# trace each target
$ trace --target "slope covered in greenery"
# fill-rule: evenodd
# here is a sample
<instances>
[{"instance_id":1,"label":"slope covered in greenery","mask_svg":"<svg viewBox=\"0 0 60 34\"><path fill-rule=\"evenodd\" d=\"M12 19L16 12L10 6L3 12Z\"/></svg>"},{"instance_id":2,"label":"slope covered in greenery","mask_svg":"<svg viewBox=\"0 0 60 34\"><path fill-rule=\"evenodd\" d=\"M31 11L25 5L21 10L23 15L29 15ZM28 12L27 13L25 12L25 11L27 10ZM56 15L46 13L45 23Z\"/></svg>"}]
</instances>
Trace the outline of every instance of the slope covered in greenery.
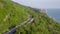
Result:
<instances>
[{"instance_id":1,"label":"slope covered in greenery","mask_svg":"<svg viewBox=\"0 0 60 34\"><path fill-rule=\"evenodd\" d=\"M31 23L26 25L26 27L22 26L23 27L18 27L16 30L16 34L60 34L60 24L58 23L47 15L47 14L39 11L39 10L32 8L20 5L17 3L13 2L9 0L0 0L0 34L1 34L6 31L11 27L17 25L19 23L21 23L25 21L29 18L29 15L32 15L34 19L35 20Z\"/></svg>"},{"instance_id":2,"label":"slope covered in greenery","mask_svg":"<svg viewBox=\"0 0 60 34\"><path fill-rule=\"evenodd\" d=\"M24 10L22 6L17 5L17 3L13 3L12 1L8 0L0 0L0 34L6 31L10 28L18 24L19 23L21 23L25 21L29 18L29 14L26 12Z\"/></svg>"},{"instance_id":3,"label":"slope covered in greenery","mask_svg":"<svg viewBox=\"0 0 60 34\"><path fill-rule=\"evenodd\" d=\"M20 33L25 34L60 34L60 24L58 23L54 20L52 19L54 18L50 18L44 11L44 13L38 10L31 8L25 8L26 12L27 12L31 15L33 16L34 20L33 22L29 24L25 27L20 27L18 28L16 33L18 34L22 34ZM20 30L19 31L19 29L20 29Z\"/></svg>"}]
</instances>

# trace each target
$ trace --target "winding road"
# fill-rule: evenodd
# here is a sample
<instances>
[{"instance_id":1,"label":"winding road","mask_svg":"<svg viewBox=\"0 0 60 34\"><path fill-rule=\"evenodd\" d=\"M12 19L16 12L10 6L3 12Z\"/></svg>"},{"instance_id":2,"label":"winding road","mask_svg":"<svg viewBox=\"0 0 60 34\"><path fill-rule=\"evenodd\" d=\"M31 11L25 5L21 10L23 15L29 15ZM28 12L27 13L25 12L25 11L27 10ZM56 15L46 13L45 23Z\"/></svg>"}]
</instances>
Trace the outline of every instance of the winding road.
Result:
<instances>
[{"instance_id":1,"label":"winding road","mask_svg":"<svg viewBox=\"0 0 60 34\"><path fill-rule=\"evenodd\" d=\"M32 16L30 16L26 21L20 24L19 24L7 32L3 34L13 34L17 31L16 30L18 27L27 25L27 24L32 22L34 20Z\"/></svg>"}]
</instances>

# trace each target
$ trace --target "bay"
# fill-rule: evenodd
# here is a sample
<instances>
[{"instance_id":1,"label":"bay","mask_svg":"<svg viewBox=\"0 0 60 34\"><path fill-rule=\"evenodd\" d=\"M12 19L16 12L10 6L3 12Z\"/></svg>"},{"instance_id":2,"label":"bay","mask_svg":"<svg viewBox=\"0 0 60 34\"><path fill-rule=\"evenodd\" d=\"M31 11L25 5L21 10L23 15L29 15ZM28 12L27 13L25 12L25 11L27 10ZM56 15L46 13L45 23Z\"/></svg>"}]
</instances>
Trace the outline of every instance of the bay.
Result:
<instances>
[{"instance_id":1,"label":"bay","mask_svg":"<svg viewBox=\"0 0 60 34\"><path fill-rule=\"evenodd\" d=\"M47 12L49 16L53 18L58 22L60 22L60 9L47 9Z\"/></svg>"}]
</instances>

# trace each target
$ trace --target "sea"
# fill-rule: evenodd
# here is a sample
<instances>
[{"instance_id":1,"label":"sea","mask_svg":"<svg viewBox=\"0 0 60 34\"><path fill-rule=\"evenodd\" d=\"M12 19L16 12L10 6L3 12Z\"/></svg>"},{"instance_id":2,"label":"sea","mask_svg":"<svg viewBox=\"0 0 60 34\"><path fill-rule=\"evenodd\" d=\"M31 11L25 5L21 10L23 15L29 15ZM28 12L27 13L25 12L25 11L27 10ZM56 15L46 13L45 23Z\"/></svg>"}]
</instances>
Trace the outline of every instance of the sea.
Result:
<instances>
[{"instance_id":1,"label":"sea","mask_svg":"<svg viewBox=\"0 0 60 34\"><path fill-rule=\"evenodd\" d=\"M47 14L55 20L60 23L60 9L47 9Z\"/></svg>"}]
</instances>

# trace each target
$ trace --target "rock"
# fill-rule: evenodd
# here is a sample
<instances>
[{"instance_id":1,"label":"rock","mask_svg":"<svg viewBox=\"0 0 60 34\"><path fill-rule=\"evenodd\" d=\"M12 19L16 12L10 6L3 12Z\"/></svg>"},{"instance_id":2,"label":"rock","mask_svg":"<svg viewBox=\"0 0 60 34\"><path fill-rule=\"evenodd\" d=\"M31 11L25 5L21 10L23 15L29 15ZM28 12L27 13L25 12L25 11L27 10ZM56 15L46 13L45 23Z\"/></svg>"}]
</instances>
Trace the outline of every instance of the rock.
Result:
<instances>
[{"instance_id":1,"label":"rock","mask_svg":"<svg viewBox=\"0 0 60 34\"><path fill-rule=\"evenodd\" d=\"M39 12L46 13L47 13L47 9L40 9Z\"/></svg>"}]
</instances>

